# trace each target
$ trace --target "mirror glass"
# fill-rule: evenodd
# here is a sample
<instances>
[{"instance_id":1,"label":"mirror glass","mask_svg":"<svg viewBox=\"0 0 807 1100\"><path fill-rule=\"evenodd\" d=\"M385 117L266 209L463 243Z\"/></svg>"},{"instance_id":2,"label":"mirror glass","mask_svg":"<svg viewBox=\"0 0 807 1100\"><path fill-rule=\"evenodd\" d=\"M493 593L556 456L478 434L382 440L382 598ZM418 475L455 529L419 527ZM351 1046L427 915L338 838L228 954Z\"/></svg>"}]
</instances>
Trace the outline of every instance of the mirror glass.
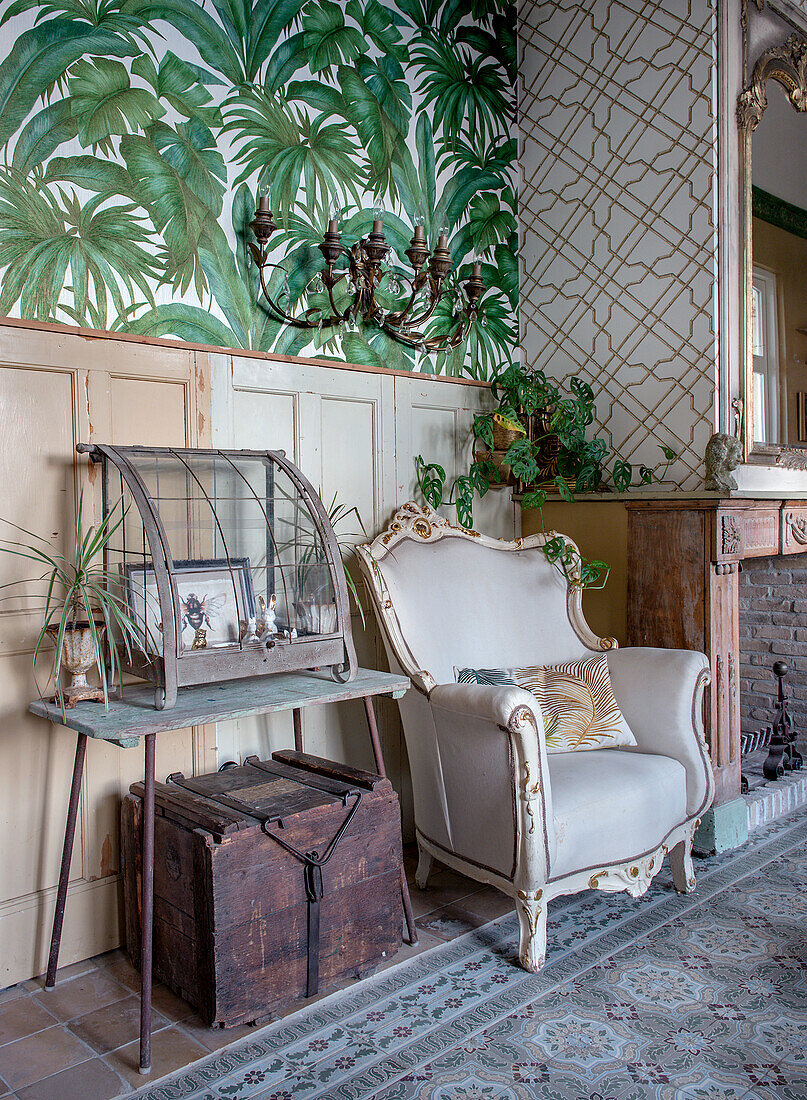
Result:
<instances>
[{"instance_id":1,"label":"mirror glass","mask_svg":"<svg viewBox=\"0 0 807 1100\"><path fill-rule=\"evenodd\" d=\"M753 438L756 443L807 447L807 246L807 114L795 111L780 83L773 78L767 82L768 105L752 137L752 243L753 275L750 307L753 361L752 389L748 397L753 427Z\"/></svg>"}]
</instances>

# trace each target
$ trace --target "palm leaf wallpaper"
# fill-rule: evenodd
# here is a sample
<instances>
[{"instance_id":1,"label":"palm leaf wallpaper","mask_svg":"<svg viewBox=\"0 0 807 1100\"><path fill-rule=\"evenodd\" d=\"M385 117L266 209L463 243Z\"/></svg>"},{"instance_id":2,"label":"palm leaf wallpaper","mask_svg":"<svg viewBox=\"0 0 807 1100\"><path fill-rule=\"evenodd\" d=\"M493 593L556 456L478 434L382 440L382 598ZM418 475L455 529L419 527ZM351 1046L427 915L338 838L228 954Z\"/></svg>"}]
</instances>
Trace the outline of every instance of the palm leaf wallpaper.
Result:
<instances>
[{"instance_id":1,"label":"palm leaf wallpaper","mask_svg":"<svg viewBox=\"0 0 807 1100\"><path fill-rule=\"evenodd\" d=\"M515 175L515 9L500 0L16 0L0 0L0 314L209 344L485 378L512 358L517 339L518 280ZM419 214L432 244L441 225L449 226L455 273L429 331L445 331L474 258L481 257L487 289L467 341L453 352L428 357L393 341L377 328L313 332L280 325L259 305L256 273L248 264L249 221L270 180L277 233L272 289L299 311L322 302L313 279L322 262L317 246L334 200L342 209L343 244L369 232L374 204L382 205L393 270L409 271L404 254Z\"/></svg>"}]
</instances>

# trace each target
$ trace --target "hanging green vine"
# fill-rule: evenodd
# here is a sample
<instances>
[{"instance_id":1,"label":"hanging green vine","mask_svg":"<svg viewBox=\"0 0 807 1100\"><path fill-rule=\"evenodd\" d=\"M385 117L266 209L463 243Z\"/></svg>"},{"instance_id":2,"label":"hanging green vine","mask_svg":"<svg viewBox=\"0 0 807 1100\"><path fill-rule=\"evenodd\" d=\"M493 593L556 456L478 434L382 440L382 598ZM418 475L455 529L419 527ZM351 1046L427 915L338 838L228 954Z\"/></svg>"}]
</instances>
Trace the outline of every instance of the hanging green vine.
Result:
<instances>
[{"instance_id":1,"label":"hanging green vine","mask_svg":"<svg viewBox=\"0 0 807 1100\"><path fill-rule=\"evenodd\" d=\"M588 383L577 377L570 378L566 394L541 371L510 365L491 382L491 392L497 408L474 417L473 436L483 448L476 453L467 473L457 477L446 492L447 475L443 467L416 456L416 481L425 500L434 508L454 506L460 526L472 528L475 497L484 497L491 487L508 481L521 490L523 507L538 510L542 532L546 535L542 510L551 492L571 503L576 492L627 491L638 476L638 485L652 485L658 472L643 464L636 467L610 452L604 440L585 434L594 420L594 391ZM606 562L585 559L561 536L548 537L543 548L546 557L573 583L583 588L603 588L611 568ZM658 444L665 460L659 476L662 480L676 454L671 448Z\"/></svg>"}]
</instances>

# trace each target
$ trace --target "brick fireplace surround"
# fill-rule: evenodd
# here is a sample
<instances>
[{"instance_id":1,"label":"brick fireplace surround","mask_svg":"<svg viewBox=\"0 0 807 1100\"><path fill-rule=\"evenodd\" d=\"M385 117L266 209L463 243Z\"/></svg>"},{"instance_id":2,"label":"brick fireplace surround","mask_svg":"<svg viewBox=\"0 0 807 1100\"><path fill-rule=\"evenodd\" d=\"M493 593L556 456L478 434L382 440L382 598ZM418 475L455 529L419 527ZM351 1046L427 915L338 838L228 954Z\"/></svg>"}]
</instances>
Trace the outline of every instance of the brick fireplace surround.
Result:
<instances>
[{"instance_id":1,"label":"brick fireplace surround","mask_svg":"<svg viewBox=\"0 0 807 1100\"><path fill-rule=\"evenodd\" d=\"M802 744L807 740L807 556L777 555L772 557L747 561L739 574L740 715L742 733L752 733L772 723L777 689L772 667L777 658L786 661L789 667L785 681L789 712Z\"/></svg>"}]
</instances>

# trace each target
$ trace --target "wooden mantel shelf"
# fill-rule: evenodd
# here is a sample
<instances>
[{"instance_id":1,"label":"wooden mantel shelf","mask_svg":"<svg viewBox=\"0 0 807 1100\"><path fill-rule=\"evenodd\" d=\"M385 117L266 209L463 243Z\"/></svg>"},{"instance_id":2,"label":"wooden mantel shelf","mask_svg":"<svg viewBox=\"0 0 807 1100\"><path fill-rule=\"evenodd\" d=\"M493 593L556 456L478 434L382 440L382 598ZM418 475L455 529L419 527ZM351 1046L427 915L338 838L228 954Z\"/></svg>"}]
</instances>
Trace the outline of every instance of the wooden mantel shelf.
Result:
<instances>
[{"instance_id":1,"label":"wooden mantel shelf","mask_svg":"<svg viewBox=\"0 0 807 1100\"><path fill-rule=\"evenodd\" d=\"M737 563L747 558L807 553L807 499L766 496L715 496L675 496L625 500L627 511L641 510L651 513L664 513L702 511L713 515L714 521L711 526L712 542L709 555L714 562Z\"/></svg>"},{"instance_id":2,"label":"wooden mantel shelf","mask_svg":"<svg viewBox=\"0 0 807 1100\"><path fill-rule=\"evenodd\" d=\"M807 500L794 498L697 496L669 495L622 501L627 511L627 644L699 650L708 654L713 679L706 704L705 722L716 782L716 806L740 796L739 569L744 559L807 553Z\"/></svg>"}]
</instances>

